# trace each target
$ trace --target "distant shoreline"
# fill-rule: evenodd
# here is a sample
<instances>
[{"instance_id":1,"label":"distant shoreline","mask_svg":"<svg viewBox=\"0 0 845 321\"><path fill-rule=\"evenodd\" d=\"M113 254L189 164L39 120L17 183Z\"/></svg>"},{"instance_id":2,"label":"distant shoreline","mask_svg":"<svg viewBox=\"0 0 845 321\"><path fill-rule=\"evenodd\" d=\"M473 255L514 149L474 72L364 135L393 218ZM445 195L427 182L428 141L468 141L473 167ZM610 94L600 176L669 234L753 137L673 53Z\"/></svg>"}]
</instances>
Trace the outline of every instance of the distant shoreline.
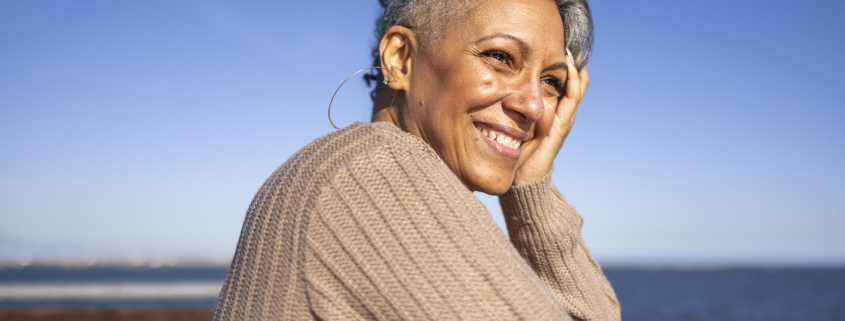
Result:
<instances>
[{"instance_id":1,"label":"distant shoreline","mask_svg":"<svg viewBox=\"0 0 845 321\"><path fill-rule=\"evenodd\" d=\"M204 321L211 320L213 316L213 309L175 309L171 310L161 309L121 309L101 310L20 310L6 311L0 310L0 321L27 321L31 320L46 321L74 321L78 320L95 321L153 320Z\"/></svg>"},{"instance_id":2,"label":"distant shoreline","mask_svg":"<svg viewBox=\"0 0 845 321\"><path fill-rule=\"evenodd\" d=\"M173 260L149 261L109 260L62 260L50 261L46 260L42 261L6 261L0 260L0 269L29 267L33 268L37 268L41 267L46 268L229 268L231 260Z\"/></svg>"}]
</instances>

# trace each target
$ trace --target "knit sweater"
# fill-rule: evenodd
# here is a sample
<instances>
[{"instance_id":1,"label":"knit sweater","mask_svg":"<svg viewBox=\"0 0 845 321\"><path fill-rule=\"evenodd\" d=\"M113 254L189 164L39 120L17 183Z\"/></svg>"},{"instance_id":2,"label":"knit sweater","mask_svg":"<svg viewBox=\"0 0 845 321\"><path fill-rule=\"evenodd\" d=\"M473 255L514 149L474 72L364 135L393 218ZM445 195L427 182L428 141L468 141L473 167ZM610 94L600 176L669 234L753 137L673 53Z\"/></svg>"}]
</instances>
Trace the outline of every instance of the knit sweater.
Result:
<instances>
[{"instance_id":1,"label":"knit sweater","mask_svg":"<svg viewBox=\"0 0 845 321\"><path fill-rule=\"evenodd\" d=\"M265 182L249 207L229 274L225 282L215 310L215 320L620 320L615 293L580 238L582 219L551 183L550 174L536 182L512 188L500 198L511 240L496 226L485 206L473 195L424 141L386 122L355 124L319 138L295 154Z\"/></svg>"}]
</instances>

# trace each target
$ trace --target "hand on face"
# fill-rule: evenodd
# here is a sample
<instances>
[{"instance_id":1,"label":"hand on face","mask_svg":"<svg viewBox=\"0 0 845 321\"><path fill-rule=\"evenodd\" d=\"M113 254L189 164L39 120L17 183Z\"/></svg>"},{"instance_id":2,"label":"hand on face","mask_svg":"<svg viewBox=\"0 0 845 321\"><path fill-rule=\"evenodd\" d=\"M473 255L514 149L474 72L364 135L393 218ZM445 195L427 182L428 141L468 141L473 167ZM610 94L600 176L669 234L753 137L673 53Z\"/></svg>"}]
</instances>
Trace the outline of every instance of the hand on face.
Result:
<instances>
[{"instance_id":1,"label":"hand on face","mask_svg":"<svg viewBox=\"0 0 845 321\"><path fill-rule=\"evenodd\" d=\"M421 138L431 146L455 175L471 190L500 195L513 186L532 182L547 174L573 123L578 104L583 96L587 81L586 70L579 74L565 49L563 24L554 3L546 0L499 0L495 5L479 7L448 28L434 50L421 50L413 31L405 27L393 26L388 30L380 46L383 67L391 71L388 76L395 76L387 86L398 92L396 105L383 109L373 119L392 122L404 130Z\"/></svg>"},{"instance_id":2,"label":"hand on face","mask_svg":"<svg viewBox=\"0 0 845 321\"><path fill-rule=\"evenodd\" d=\"M513 187L533 182L545 176L551 170L553 163L573 125L578 107L585 93L589 78L586 67L579 73L576 67L571 53L567 49L568 71L564 96L560 99L555 111L554 119L551 125L544 128L539 127L535 129L540 140L537 148L517 169L513 182Z\"/></svg>"}]
</instances>

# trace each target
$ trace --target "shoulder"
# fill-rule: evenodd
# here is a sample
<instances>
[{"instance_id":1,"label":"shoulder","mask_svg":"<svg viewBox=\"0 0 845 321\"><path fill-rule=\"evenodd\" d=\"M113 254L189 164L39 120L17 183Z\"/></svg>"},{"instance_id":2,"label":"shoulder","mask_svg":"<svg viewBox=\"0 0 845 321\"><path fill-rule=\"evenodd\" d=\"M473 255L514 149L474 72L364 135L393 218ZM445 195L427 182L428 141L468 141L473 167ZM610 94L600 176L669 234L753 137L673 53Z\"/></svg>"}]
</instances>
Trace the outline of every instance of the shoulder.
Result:
<instances>
[{"instance_id":1,"label":"shoulder","mask_svg":"<svg viewBox=\"0 0 845 321\"><path fill-rule=\"evenodd\" d=\"M421 139L403 131L390 123L382 122L374 123L357 123L320 137L299 151L287 161L285 165L306 162L312 165L308 168L298 167L299 170L311 169L310 170L335 172L336 167L346 165L362 158L370 158L376 161L384 161L383 159L368 157L391 152L400 155L411 155L423 158L427 160L440 160L435 151Z\"/></svg>"},{"instance_id":2,"label":"shoulder","mask_svg":"<svg viewBox=\"0 0 845 321\"><path fill-rule=\"evenodd\" d=\"M397 207L393 210L385 210L386 215L403 215L409 208L424 204L436 207L452 207L448 204L457 201L467 201L472 202L475 198L430 146L421 139L403 131L392 124L380 122L369 124L358 124L336 132L337 137L330 135L317 144L334 146L327 153L337 153L338 157L324 156L318 157L325 160L321 168L315 171L320 173L310 179L314 185L315 207L325 215L349 215L353 213L369 213L380 212L377 207ZM430 210L432 208L418 208L414 212ZM353 139L344 139L343 136L357 137Z\"/></svg>"},{"instance_id":3,"label":"shoulder","mask_svg":"<svg viewBox=\"0 0 845 321\"><path fill-rule=\"evenodd\" d=\"M427 213L459 212L463 213L477 211L486 213L486 209L481 204L437 155L435 151L421 139L405 132L390 124L384 123L369 124L367 132L373 142L358 150L337 164L328 172L320 188L315 205L316 212L327 222L340 221L353 217L364 220L374 215L388 221L406 221L411 218L407 213L413 213L418 217L423 216Z\"/></svg>"},{"instance_id":4,"label":"shoulder","mask_svg":"<svg viewBox=\"0 0 845 321\"><path fill-rule=\"evenodd\" d=\"M368 124L363 124L366 143L362 147L349 154L340 163L334 174L339 173L340 167L347 171L359 174L380 172L384 175L387 171L403 169L407 172L412 167L422 167L425 172L448 170L434 150L420 138L405 132L391 124L383 122Z\"/></svg>"},{"instance_id":5,"label":"shoulder","mask_svg":"<svg viewBox=\"0 0 845 321\"><path fill-rule=\"evenodd\" d=\"M273 173L262 188L274 190L285 189L294 185L310 185L311 189L300 186L299 191L309 190L315 191L334 180L340 171L349 171L358 172L369 169L384 169L411 162L427 167L439 167L446 168L434 150L421 139L405 132L391 124L383 122L374 123L357 123L318 138L298 151Z\"/></svg>"}]
</instances>

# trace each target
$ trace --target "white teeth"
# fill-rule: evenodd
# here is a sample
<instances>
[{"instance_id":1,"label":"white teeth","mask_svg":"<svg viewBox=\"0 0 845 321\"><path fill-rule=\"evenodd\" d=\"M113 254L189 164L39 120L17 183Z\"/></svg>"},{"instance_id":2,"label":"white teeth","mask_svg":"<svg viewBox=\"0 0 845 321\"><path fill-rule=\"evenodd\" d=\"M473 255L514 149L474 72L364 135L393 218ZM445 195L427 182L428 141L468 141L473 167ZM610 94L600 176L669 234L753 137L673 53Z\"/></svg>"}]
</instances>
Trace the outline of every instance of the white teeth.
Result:
<instances>
[{"instance_id":1,"label":"white teeth","mask_svg":"<svg viewBox=\"0 0 845 321\"><path fill-rule=\"evenodd\" d=\"M476 126L476 128L481 134L486 136L495 141L499 144L507 147L517 149L521 146L522 142L516 140L509 136L490 130Z\"/></svg>"}]
</instances>

